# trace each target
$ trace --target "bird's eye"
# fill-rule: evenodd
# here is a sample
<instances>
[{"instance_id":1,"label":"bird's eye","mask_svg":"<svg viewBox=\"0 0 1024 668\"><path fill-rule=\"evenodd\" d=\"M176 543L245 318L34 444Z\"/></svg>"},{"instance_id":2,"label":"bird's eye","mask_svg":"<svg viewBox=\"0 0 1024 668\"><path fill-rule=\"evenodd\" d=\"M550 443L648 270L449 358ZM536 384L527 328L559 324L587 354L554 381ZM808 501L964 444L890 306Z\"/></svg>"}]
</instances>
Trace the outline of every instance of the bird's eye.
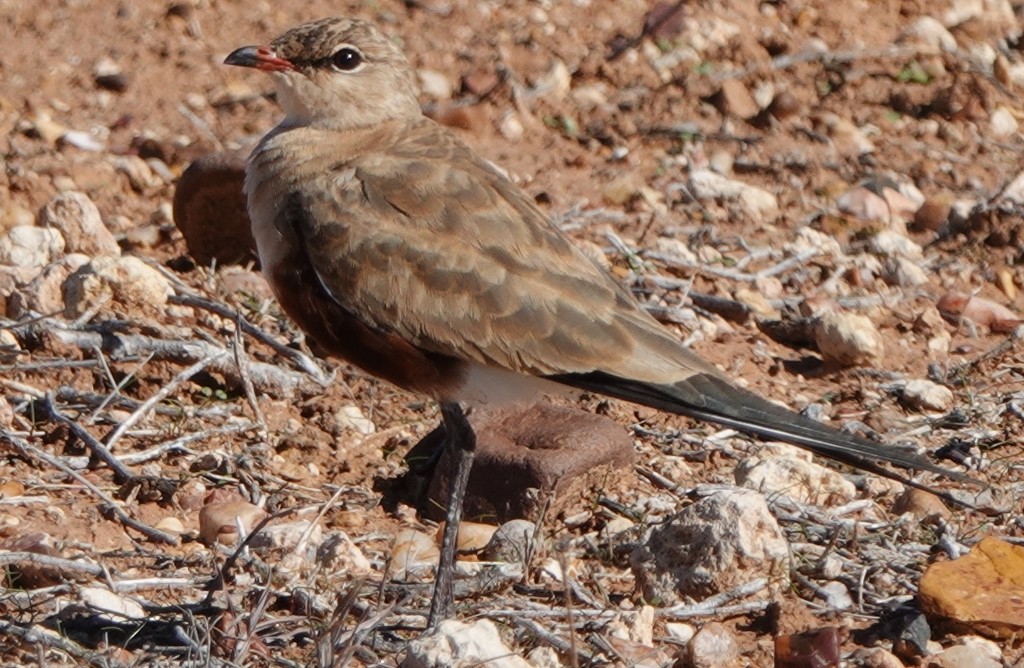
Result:
<instances>
[{"instance_id":1,"label":"bird's eye","mask_svg":"<svg viewBox=\"0 0 1024 668\"><path fill-rule=\"evenodd\" d=\"M363 56L359 51L351 47L345 47L340 49L331 56L331 65L336 69L340 71L352 71L359 67L363 62Z\"/></svg>"}]
</instances>

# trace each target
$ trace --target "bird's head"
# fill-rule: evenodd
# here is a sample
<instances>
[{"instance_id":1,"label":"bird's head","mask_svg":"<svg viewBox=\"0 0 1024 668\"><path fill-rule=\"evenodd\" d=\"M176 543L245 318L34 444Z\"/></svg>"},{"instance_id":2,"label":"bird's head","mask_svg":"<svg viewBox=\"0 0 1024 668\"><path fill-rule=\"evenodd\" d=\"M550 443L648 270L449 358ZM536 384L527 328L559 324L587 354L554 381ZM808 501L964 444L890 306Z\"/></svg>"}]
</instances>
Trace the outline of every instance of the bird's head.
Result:
<instances>
[{"instance_id":1,"label":"bird's head","mask_svg":"<svg viewBox=\"0 0 1024 668\"><path fill-rule=\"evenodd\" d=\"M226 64L255 68L272 73L277 89L278 101L286 113L285 126L308 126L340 130L377 125L388 120L420 114L416 85L410 65L401 50L372 24L356 19L332 18L303 24L291 29L264 46L246 46L233 51L225 60Z\"/></svg>"}]
</instances>

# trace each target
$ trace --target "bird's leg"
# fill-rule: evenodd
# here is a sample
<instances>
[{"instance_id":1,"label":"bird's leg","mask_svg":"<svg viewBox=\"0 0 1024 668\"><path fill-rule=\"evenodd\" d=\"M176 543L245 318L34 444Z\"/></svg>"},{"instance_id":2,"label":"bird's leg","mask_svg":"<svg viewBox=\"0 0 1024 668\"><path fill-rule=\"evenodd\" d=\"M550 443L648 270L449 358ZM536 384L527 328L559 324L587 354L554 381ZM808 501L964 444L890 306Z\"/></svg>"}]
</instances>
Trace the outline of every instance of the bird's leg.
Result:
<instances>
[{"instance_id":1,"label":"bird's leg","mask_svg":"<svg viewBox=\"0 0 1024 668\"><path fill-rule=\"evenodd\" d=\"M444 446L451 462L447 509L440 556L428 621L428 629L436 629L439 623L451 617L454 610L453 581L458 532L465 494L476 446L476 436L461 406L456 402L447 402L440 405L445 433Z\"/></svg>"}]
</instances>

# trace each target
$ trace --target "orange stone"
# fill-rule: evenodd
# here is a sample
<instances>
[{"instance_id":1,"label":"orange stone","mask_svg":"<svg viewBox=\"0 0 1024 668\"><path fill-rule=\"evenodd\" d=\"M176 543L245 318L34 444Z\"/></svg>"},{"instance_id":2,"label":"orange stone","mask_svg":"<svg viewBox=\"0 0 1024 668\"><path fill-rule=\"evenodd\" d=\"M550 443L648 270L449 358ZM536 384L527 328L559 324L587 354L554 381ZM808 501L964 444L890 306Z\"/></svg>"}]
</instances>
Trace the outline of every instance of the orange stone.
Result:
<instances>
[{"instance_id":1,"label":"orange stone","mask_svg":"<svg viewBox=\"0 0 1024 668\"><path fill-rule=\"evenodd\" d=\"M1024 631L1024 547L987 536L966 555L953 561L937 563L930 566L921 578L919 594L923 611L929 616L943 618L965 626L980 634L1004 638Z\"/></svg>"}]
</instances>

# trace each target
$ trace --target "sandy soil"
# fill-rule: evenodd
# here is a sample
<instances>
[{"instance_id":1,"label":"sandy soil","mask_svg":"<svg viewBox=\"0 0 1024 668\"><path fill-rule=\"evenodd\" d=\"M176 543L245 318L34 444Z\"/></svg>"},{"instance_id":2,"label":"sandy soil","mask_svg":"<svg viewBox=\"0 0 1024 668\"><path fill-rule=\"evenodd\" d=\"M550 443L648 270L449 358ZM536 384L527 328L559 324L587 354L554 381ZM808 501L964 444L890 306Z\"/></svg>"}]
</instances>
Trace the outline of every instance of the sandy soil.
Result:
<instances>
[{"instance_id":1,"label":"sandy soil","mask_svg":"<svg viewBox=\"0 0 1024 668\"><path fill-rule=\"evenodd\" d=\"M902 36L923 15L943 19L958 3L698 2L673 11L635 0L325 3L150 2L120 3L79 0L37 4L0 1L0 125L5 166L0 176L0 233L27 222L60 190L82 190L93 200L126 253L144 258L192 291L235 309L277 340L302 349L302 336L281 314L257 276L196 266L170 216L176 177L201 154L250 145L280 117L264 76L219 64L237 46L262 42L301 21L344 12L376 21L400 41L428 84L423 107L503 168L580 242L606 256L612 271L652 305L689 309L688 292L734 300L752 291L792 314L802 305L837 303L871 317L887 349L876 364L845 368L824 364L813 349L788 347L767 336L752 318L730 321L702 307L678 331L699 352L750 387L797 408L822 400L832 421L862 420L889 439L908 437L931 451L959 437L989 464L976 474L1011 496L1021 481L1020 417L1007 407L1022 390L1021 345L984 327L950 326L948 351L933 352L915 321L949 291L976 293L1018 313L1024 305L1020 208L1002 204L998 195L1021 169L1022 134L999 124L1020 115L1020 17L991 11L951 28L957 49L937 52ZM203 498L215 488L234 490L274 511L332 501L323 528L346 530L372 559L386 559L392 537L403 528L422 528L403 480L405 452L437 424L435 407L334 360L319 360L335 381L288 395L260 390L257 403L266 428L232 431L231 426L259 418L245 392L222 374L204 372L178 384L161 406L177 409L150 414L117 446L116 455L134 453L183 435L198 434L195 443L132 469L171 487L129 492L122 507L149 526L174 516L187 532L179 546L155 545L111 516L81 483L0 443L0 484L16 483L42 503L0 505L0 542L46 533L54 555L88 555L132 577L210 576L224 559L195 538ZM57 406L103 440L138 404L89 405L84 395L117 393L137 403L155 395L188 365L171 361L117 360L48 335L46 320L0 346L2 392L11 411L2 425L53 455L86 457L83 441L26 396L57 391ZM872 235L887 224L839 211L836 199L860 181L885 179L915 187L931 206L990 204L982 214L919 217L906 234L925 251L912 261L926 273L922 285L894 285L862 260L812 259L765 281L740 276L772 266L779 256L750 260L752 251L794 243L805 226L837 240L845 258L864 258ZM257 606L259 567L242 567L233 594L217 599L224 613L178 624L221 659L247 665L314 662L316 633L332 615L304 608L291 583L281 584L250 647L241 652L224 629ZM634 429L639 466L660 472L688 490L701 483L732 483L735 462L757 447L741 439L708 448L676 436L712 434L714 430L645 409L587 397L579 403ZM0 660L6 664L175 661L175 634L150 628L140 643L77 627L71 637L97 655L76 657L4 639ZM231 346L234 321L197 308L123 309L112 303L81 324L118 322L120 331L168 340L203 338ZM917 576L940 549L889 580L874 582L875 594L861 610L829 610L804 583L781 595L788 606L810 601L820 627L869 628L893 597L912 596ZM688 175L707 165L777 197L778 213L755 215L735 201L692 198ZM930 375L950 386L966 427L946 428L900 402L891 383ZM759 612L725 619L739 640L743 665L771 665L773 625ZM608 600L638 606L626 557L584 548L578 540L572 554L588 571L616 574ZM56 585L46 578L0 589L0 617L29 626L54 613L49 599L12 597L11 591ZM955 511L950 532L970 545L983 533L1019 540L1022 528L1012 517ZM587 521L566 524L566 512L546 519L548 546L599 531L615 513L580 502ZM412 632L395 623L354 656L353 664L395 663ZM635 509L653 497L687 503L633 474L603 494ZM203 598L197 585L144 591L154 605L181 606ZM304 574L309 590L327 600L349 585L345 573ZM545 585L481 595L472 605L481 611L521 595L545 603ZM124 492L109 469L95 462L80 474L106 493ZM247 337L248 354L302 376L267 345ZM376 432L366 437L335 418L346 407L357 407ZM932 529L892 529L897 540L932 546ZM675 265L665 256L688 247L708 271ZM845 636L844 652L885 641ZM424 590L401 600L402 608L424 610ZM512 645L523 653L540 642L519 632ZM894 498L873 488L881 513L889 512ZM949 646L958 637L935 629L933 639ZM361 595L375 601L379 572ZM834 537L855 553L856 536ZM804 575L820 585L829 579L809 569ZM792 540L801 540L799 524L788 524ZM672 659L672 643L654 643Z\"/></svg>"}]
</instances>

